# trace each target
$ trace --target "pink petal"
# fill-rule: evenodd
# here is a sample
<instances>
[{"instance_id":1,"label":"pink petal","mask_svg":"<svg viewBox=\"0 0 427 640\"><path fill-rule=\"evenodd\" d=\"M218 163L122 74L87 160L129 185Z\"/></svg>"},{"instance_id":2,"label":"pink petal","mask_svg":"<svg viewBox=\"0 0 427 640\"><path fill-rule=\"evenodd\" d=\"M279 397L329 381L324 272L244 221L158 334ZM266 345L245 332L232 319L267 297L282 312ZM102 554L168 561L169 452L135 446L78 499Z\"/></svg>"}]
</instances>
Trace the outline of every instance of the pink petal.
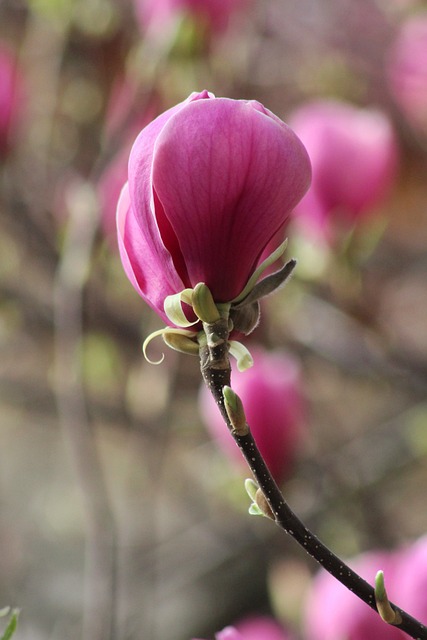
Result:
<instances>
[{"instance_id":1,"label":"pink petal","mask_svg":"<svg viewBox=\"0 0 427 640\"><path fill-rule=\"evenodd\" d=\"M167 122L172 116L180 111L190 102L194 100L205 99L209 97L208 93L205 91L198 94L196 93L191 94L186 100L173 107L161 114L141 131L132 148L129 160L129 185L132 201L136 206L138 217L143 225L150 222L150 218L153 218L151 209L152 199L151 176L151 167L153 159L154 146L157 138Z\"/></svg>"},{"instance_id":2,"label":"pink petal","mask_svg":"<svg viewBox=\"0 0 427 640\"><path fill-rule=\"evenodd\" d=\"M151 167L155 140L169 118L191 100L203 99L208 96L207 91L199 94L192 94L188 99L165 112L144 128L133 145L129 161L129 187L124 190L118 206L117 219L119 238L119 246L124 268L136 290L165 321L170 324L164 313L164 297L179 292L186 286L177 272L169 251L165 246L159 231L158 222L153 214L155 199L151 187ZM185 275L185 268L181 272Z\"/></svg>"},{"instance_id":3,"label":"pink petal","mask_svg":"<svg viewBox=\"0 0 427 640\"><path fill-rule=\"evenodd\" d=\"M252 616L243 620L236 624L236 628L240 632L242 640L291 640L291 636L286 632L278 622L272 618L267 616Z\"/></svg>"},{"instance_id":4,"label":"pink petal","mask_svg":"<svg viewBox=\"0 0 427 640\"><path fill-rule=\"evenodd\" d=\"M200 94L192 94L187 100L164 112L143 129L133 145L129 161L129 186L124 191L118 206L117 219L119 235L119 246L124 268L136 290L164 320L170 324L163 311L164 297L179 292L187 286L177 272L169 250L174 248L173 243L169 241L169 248L165 247L158 227L159 222L153 214L155 199L151 187L151 169L154 145L157 137L169 118L191 100L202 99L208 96L207 91ZM180 270L185 277L185 267ZM161 208L157 204L157 211Z\"/></svg>"},{"instance_id":5,"label":"pink petal","mask_svg":"<svg viewBox=\"0 0 427 640\"><path fill-rule=\"evenodd\" d=\"M166 296L182 290L184 286L176 272L173 264L170 255L157 238L152 239L153 228L140 226L131 206L128 185L125 185L119 200L117 214L118 243L124 269L133 286L139 294L163 319L166 323L170 324L163 310L164 300Z\"/></svg>"},{"instance_id":6,"label":"pink petal","mask_svg":"<svg viewBox=\"0 0 427 640\"><path fill-rule=\"evenodd\" d=\"M210 287L217 301L228 301L240 293L252 272L265 245L284 223L290 211L302 196L308 185L310 173L308 157L300 141L287 126L257 103L219 99L192 101L173 115L164 126L156 141L153 160L153 189L163 208L156 210L156 217L165 215L171 225L164 243L178 245L192 286L202 281Z\"/></svg>"}]
</instances>

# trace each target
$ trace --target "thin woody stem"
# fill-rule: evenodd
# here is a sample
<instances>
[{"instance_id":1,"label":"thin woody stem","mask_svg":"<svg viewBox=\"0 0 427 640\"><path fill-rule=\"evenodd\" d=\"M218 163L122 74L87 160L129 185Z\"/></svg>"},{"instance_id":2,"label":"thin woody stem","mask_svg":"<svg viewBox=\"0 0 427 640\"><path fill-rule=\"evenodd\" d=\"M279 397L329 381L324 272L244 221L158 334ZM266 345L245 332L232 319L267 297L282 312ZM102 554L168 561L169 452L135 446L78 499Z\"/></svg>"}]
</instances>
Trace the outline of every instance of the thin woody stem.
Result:
<instances>
[{"instance_id":1,"label":"thin woody stem","mask_svg":"<svg viewBox=\"0 0 427 640\"><path fill-rule=\"evenodd\" d=\"M206 338L199 340L201 369L203 378L218 405L225 422L247 462L249 467L271 510L276 524L292 537L322 566L334 577L374 610L378 612L375 600L375 589L348 566L327 547L311 532L291 509L273 478L259 451L250 431L247 435L237 435L230 422L224 405L223 390L224 385L230 386L231 372L228 353L228 325L226 320L222 318L216 323L203 325ZM427 627L390 602L391 607L401 615L401 622L395 626L416 640L427 640Z\"/></svg>"},{"instance_id":2,"label":"thin woody stem","mask_svg":"<svg viewBox=\"0 0 427 640\"><path fill-rule=\"evenodd\" d=\"M116 636L116 620L117 578L116 574L117 552L116 528L95 435L87 410L79 354L79 346L82 340L82 299L90 262L93 240L96 229L96 218L90 193L82 186L70 211L70 217L61 261L58 267L54 291L55 323L56 327L55 344L55 387L60 423L66 444L70 454L82 500L84 521L86 551L84 585L82 640L113 640Z\"/></svg>"}]
</instances>

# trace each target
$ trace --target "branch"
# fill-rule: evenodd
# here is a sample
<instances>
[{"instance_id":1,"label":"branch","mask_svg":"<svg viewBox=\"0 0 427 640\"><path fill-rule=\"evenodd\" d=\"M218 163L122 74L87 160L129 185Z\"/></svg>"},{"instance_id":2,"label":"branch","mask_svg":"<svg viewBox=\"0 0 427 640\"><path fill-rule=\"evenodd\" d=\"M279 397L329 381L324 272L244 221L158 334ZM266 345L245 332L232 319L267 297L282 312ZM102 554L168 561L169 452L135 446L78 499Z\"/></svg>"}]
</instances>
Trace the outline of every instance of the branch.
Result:
<instances>
[{"instance_id":1,"label":"branch","mask_svg":"<svg viewBox=\"0 0 427 640\"><path fill-rule=\"evenodd\" d=\"M116 554L115 525L93 430L86 407L79 354L82 337L82 298L90 264L90 258L96 226L95 204L89 185L81 184L72 195L70 206L70 217L61 260L56 276L54 295L55 327L55 389L60 422L65 442L68 448L82 500L86 543L85 582L83 600L83 640L112 640L115 636L116 580Z\"/></svg>"},{"instance_id":2,"label":"branch","mask_svg":"<svg viewBox=\"0 0 427 640\"><path fill-rule=\"evenodd\" d=\"M235 428L230 419L225 406L223 392L224 386L230 386L231 372L228 354L228 323L222 318L218 322L211 324L203 323L206 339L200 340L200 358L202 375L217 404L234 440L239 447L259 487L267 502L272 517L277 525L293 538L322 566L335 578L378 613L374 588L350 568L313 534L290 508L273 478L260 453L250 431L243 435L243 430ZM389 603L395 614L394 620L400 621L395 626L417 640L427 640L427 628L393 603Z\"/></svg>"}]
</instances>

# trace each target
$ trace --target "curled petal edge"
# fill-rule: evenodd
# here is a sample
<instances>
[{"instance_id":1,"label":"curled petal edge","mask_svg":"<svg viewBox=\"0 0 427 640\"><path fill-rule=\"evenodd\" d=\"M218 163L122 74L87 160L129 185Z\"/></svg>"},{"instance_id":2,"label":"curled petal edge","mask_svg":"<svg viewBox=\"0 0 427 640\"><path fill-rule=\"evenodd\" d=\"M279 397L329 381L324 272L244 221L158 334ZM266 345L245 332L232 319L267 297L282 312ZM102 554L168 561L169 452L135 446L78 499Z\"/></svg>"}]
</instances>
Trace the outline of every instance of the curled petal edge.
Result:
<instances>
[{"instance_id":1,"label":"curled petal edge","mask_svg":"<svg viewBox=\"0 0 427 640\"><path fill-rule=\"evenodd\" d=\"M197 337L197 332L194 332L183 329L164 327L165 328L156 331L150 334L144 341L142 346L142 350L145 358L150 364L158 365L162 363L165 357L164 352L159 360L154 361L149 358L147 354L147 348L151 341L157 337L161 337L164 338L169 335L178 336L183 336L189 339ZM171 344L165 341L167 345L173 348Z\"/></svg>"},{"instance_id":2,"label":"curled petal edge","mask_svg":"<svg viewBox=\"0 0 427 640\"><path fill-rule=\"evenodd\" d=\"M164 310L167 317L171 322L179 327L184 327L182 328L193 326L199 322L199 317L194 321L189 321L186 316L181 303L185 303L192 306L193 289L188 288L176 294L166 296L164 303Z\"/></svg>"},{"instance_id":3,"label":"curled petal edge","mask_svg":"<svg viewBox=\"0 0 427 640\"><path fill-rule=\"evenodd\" d=\"M236 359L238 371L242 372L252 367L254 363L253 358L249 350L241 343L237 341L231 340L229 343L229 353Z\"/></svg>"}]
</instances>

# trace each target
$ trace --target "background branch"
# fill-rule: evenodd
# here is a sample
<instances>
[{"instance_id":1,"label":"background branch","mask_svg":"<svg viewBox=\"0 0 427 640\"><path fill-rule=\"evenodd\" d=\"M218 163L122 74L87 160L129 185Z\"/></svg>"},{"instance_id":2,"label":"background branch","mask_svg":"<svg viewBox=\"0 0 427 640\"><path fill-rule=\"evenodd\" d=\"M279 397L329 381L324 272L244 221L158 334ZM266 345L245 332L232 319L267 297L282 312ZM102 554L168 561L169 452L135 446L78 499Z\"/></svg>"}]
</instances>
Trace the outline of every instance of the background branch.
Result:
<instances>
[{"instance_id":1,"label":"background branch","mask_svg":"<svg viewBox=\"0 0 427 640\"><path fill-rule=\"evenodd\" d=\"M81 184L73 194L69 202L70 216L63 251L56 278L54 304L56 336L55 383L60 423L74 469L82 500L85 529L86 550L83 625L82 640L111 640L115 637L116 581L116 540L114 520L97 448L95 436L87 413L81 376L82 318L82 297L90 263L91 252L97 221L93 191L85 184Z\"/></svg>"}]
</instances>

